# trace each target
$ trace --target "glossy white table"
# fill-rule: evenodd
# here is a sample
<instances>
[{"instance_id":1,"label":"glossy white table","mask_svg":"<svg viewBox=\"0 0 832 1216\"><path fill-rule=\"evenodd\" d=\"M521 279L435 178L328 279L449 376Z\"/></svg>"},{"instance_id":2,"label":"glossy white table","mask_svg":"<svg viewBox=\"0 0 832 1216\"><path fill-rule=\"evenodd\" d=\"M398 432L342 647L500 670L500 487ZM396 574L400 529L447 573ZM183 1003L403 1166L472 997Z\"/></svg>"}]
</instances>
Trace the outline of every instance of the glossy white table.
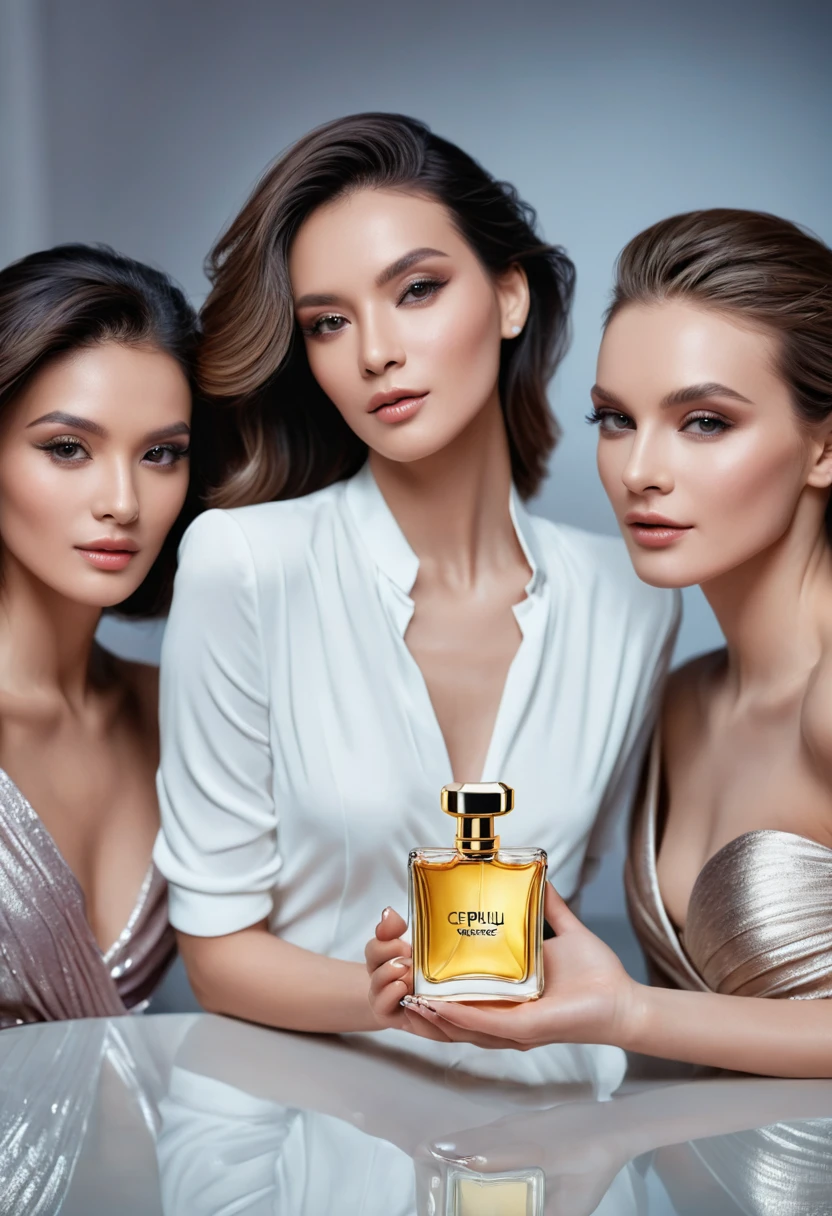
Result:
<instances>
[{"instance_id":1,"label":"glossy white table","mask_svg":"<svg viewBox=\"0 0 832 1216\"><path fill-rule=\"evenodd\" d=\"M446 1067L355 1036L343 1040L280 1033L202 1014L150 1016L23 1027L0 1033L0 1212L5 1216L186 1216L447 1216L531 1216L543 1211L561 1216L654 1216L744 1213L832 1215L832 1084L733 1077L626 1079L611 1100L597 1101L606 1081L590 1049L551 1049L544 1082L529 1080L530 1053L516 1057L518 1078L489 1079L461 1066Z\"/></svg>"}]
</instances>

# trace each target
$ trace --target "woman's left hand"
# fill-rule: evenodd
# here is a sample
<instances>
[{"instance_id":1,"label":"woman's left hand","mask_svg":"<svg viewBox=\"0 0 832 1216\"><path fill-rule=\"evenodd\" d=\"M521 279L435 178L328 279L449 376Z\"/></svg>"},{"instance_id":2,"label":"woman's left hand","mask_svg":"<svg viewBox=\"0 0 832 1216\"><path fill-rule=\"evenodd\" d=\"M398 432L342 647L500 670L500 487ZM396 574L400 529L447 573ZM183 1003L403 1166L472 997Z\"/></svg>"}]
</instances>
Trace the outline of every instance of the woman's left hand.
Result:
<instances>
[{"instance_id":1,"label":"woman's left hand","mask_svg":"<svg viewBox=\"0 0 832 1216\"><path fill-rule=\"evenodd\" d=\"M524 1049L555 1042L602 1043L630 1047L641 1012L643 986L632 980L613 951L581 924L550 884L546 887L544 913L556 936L543 944L544 992L538 1000L519 1004L436 1002L432 1004L423 998L405 998L407 1008L416 1012L450 1039L482 1042L484 1037L501 1040L500 1046Z\"/></svg>"},{"instance_id":2,"label":"woman's left hand","mask_svg":"<svg viewBox=\"0 0 832 1216\"><path fill-rule=\"evenodd\" d=\"M448 1034L439 1025L431 1025L427 1019L416 1015L416 1007L407 1003L407 995L412 989L412 947L401 938L407 927L403 918L393 908L386 908L373 936L365 950L366 966L370 978L369 993L370 1007L379 1027L401 1029L422 1037L440 1041L466 1041L485 1048L504 1048L517 1045L474 1032L463 1033L453 1026Z\"/></svg>"}]
</instances>

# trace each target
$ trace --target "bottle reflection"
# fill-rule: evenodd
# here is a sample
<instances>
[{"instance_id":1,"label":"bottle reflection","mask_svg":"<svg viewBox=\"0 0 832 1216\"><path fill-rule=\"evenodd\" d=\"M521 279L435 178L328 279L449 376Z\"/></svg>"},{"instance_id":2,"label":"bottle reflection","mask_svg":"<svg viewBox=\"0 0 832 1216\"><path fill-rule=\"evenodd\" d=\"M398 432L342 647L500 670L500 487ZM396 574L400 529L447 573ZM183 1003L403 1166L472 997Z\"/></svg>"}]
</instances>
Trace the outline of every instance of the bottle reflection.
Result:
<instances>
[{"instance_id":1,"label":"bottle reflection","mask_svg":"<svg viewBox=\"0 0 832 1216\"><path fill-rule=\"evenodd\" d=\"M431 1137L494 1121L507 1111L524 1112L574 1098L590 1101L609 1090L600 1065L605 1053L575 1055L570 1048L552 1054L546 1075L563 1079L532 1084L503 1078L491 1080L367 1042L285 1034L219 1018L203 1018L196 1024L179 1050L167 1095L160 1107L162 1125L157 1147L165 1216L204 1216L233 1211L243 1195L252 1197L247 1212L316 1216L333 1210L370 1216L414 1216L420 1211L510 1213L516 1209L520 1177L508 1170L499 1187L491 1177L475 1178L469 1170L452 1170L443 1182L448 1198L438 1210L436 1196L417 1197L413 1163L417 1146ZM543 1174L532 1170L533 1187L523 1214L541 1212Z\"/></svg>"},{"instance_id":2,"label":"bottle reflection","mask_svg":"<svg viewBox=\"0 0 832 1216\"><path fill-rule=\"evenodd\" d=\"M566 1216L620 1216L623 1212L652 1216L832 1216L832 1082L715 1078L631 1093L606 1103L575 1103L506 1119L422 1145L416 1155L420 1216L447 1216L468 1210L460 1204L460 1179L467 1179L471 1196L478 1196L477 1216L488 1213L482 1179L493 1179L493 1212L543 1212ZM528 1180L514 1192L500 1192L501 1179Z\"/></svg>"},{"instance_id":3,"label":"bottle reflection","mask_svg":"<svg viewBox=\"0 0 832 1216\"><path fill-rule=\"evenodd\" d=\"M729 1077L626 1087L625 1092L600 1102L597 1074L580 1083L567 1052L561 1084L490 1080L360 1041L284 1034L219 1017L94 1020L6 1031L0 1037L0 1212L23 1216L133 1216L229 1216L317 1216L331 1212L369 1216L733 1216L832 1216L832 1083Z\"/></svg>"},{"instance_id":4,"label":"bottle reflection","mask_svg":"<svg viewBox=\"0 0 832 1216\"><path fill-rule=\"evenodd\" d=\"M545 1209L545 1173L536 1167L497 1173L483 1173L436 1161L421 1176L417 1167L417 1216L543 1216Z\"/></svg>"},{"instance_id":5,"label":"bottle reflection","mask_svg":"<svg viewBox=\"0 0 832 1216\"><path fill-rule=\"evenodd\" d=\"M659 1216L746 1213L763 1216L832 1215L832 1165L832 1083L720 1077L640 1088L633 1082L625 1094L600 1102L593 1084L529 1085L489 1081L360 1043L278 1034L216 1018L197 1022L179 1053L163 1115L159 1152L166 1212L213 1216L242 1193L261 1194L264 1206L244 1210L309 1215L331 1210L405 1216Z\"/></svg>"}]
</instances>

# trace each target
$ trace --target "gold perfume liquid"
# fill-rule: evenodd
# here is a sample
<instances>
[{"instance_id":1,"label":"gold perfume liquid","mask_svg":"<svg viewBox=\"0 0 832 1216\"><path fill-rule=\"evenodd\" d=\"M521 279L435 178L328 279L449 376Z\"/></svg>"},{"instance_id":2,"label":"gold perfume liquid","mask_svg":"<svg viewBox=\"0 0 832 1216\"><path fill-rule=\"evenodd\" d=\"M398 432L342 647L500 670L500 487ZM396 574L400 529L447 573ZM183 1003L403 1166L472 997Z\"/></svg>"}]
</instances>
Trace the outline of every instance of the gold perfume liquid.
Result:
<instances>
[{"instance_id":1,"label":"gold perfume liquid","mask_svg":"<svg viewBox=\"0 0 832 1216\"><path fill-rule=\"evenodd\" d=\"M442 808L457 818L457 836L455 849L416 849L409 857L410 899L413 946L414 995L440 1000L502 1000L520 1002L538 998L542 990L542 910L547 854L536 848L501 849L493 825L494 818L507 814L513 807L513 790L501 783L468 783L443 787Z\"/></svg>"}]
</instances>

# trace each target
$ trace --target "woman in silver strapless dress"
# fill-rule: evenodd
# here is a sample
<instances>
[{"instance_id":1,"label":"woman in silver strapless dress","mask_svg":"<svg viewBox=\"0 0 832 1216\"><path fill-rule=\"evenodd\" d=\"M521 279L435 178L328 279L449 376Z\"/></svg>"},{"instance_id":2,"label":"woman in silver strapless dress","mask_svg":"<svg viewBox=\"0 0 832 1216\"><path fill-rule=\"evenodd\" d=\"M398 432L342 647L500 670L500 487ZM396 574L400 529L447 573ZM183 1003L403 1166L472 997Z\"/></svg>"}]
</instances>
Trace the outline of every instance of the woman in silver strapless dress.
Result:
<instances>
[{"instance_id":1,"label":"woman in silver strapless dress","mask_svg":"<svg viewBox=\"0 0 832 1216\"><path fill-rule=\"evenodd\" d=\"M165 883L149 858L158 818L154 784L157 747L155 671L117 659L94 643L102 610L148 618L166 611L180 534L198 509L201 478L189 473L192 368L198 335L196 316L181 292L159 272L104 248L71 245L31 255L0 272L0 1028L38 1021L124 1014L145 1004L173 957L174 939L167 920Z\"/></svg>"},{"instance_id":2,"label":"woman in silver strapless dress","mask_svg":"<svg viewBox=\"0 0 832 1216\"><path fill-rule=\"evenodd\" d=\"M767 214L726 209L690 213L662 221L633 239L620 258L592 395L599 432L598 468L641 579L658 587L702 586L726 637L726 649L693 660L670 677L633 821L626 877L630 914L651 968L651 988L630 981L613 954L578 922L552 891L546 906L558 938L544 946L548 986L538 1004L501 1012L455 1007L423 1014L444 1031L506 1035L522 1045L579 1037L698 1064L783 1076L832 1077L832 1008L821 999L832 996L832 292L832 249L799 227Z\"/></svg>"}]
</instances>

